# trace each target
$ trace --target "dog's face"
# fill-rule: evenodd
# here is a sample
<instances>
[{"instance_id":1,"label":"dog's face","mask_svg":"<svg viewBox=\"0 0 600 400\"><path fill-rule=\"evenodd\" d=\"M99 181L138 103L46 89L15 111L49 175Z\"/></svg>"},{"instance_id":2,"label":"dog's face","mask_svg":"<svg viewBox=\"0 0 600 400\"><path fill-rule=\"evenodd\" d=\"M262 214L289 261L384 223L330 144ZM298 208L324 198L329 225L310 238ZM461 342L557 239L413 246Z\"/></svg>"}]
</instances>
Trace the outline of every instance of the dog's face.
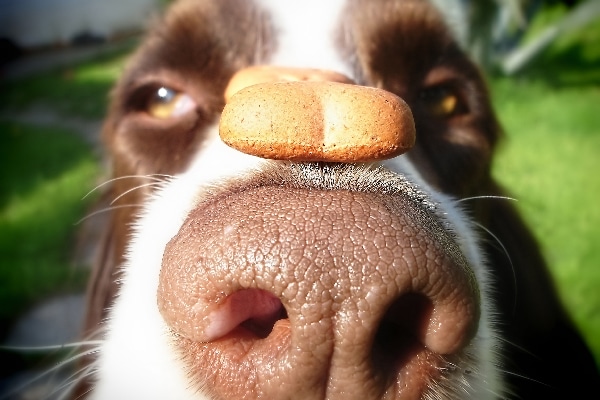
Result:
<instances>
[{"instance_id":1,"label":"dog's face","mask_svg":"<svg viewBox=\"0 0 600 400\"><path fill-rule=\"evenodd\" d=\"M99 358L95 398L199 399L210 398L361 398L436 398L477 399L496 398L506 391L498 364L501 343L493 321L503 308L491 302L493 284L514 278L509 265L500 277L489 271L470 219L484 225L490 221L491 208L470 206L467 213L458 207L457 199L497 193L489 172L491 157L499 132L482 80L446 27L442 14L427 1L409 0L346 1L184 0L177 2L138 50L115 90L104 133L113 161L116 204L103 262L92 287L92 307L97 311L112 301L116 274L120 274L120 292L107 323L108 335ZM220 140L218 126L228 84L235 73L257 64L332 70L359 84L381 88L400 96L411 108L417 133L416 146L406 154L387 160L342 163L275 161L248 155L227 146ZM140 220L135 219L135 204L145 204ZM526 306L517 315L529 316ZM550 293L549 309L555 306Z\"/></svg>"}]
</instances>

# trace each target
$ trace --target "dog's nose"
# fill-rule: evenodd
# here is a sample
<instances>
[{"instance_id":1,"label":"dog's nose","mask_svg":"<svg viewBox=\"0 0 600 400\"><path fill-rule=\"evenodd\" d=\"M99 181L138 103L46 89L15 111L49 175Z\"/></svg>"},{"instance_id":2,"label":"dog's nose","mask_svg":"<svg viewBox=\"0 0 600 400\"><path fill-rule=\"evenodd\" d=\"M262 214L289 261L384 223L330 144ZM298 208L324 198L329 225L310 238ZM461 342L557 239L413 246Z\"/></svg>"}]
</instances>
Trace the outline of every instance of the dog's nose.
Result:
<instances>
[{"instance_id":1,"label":"dog's nose","mask_svg":"<svg viewBox=\"0 0 600 400\"><path fill-rule=\"evenodd\" d=\"M215 393L218 398L360 399L419 397L429 381L438 379L452 364L442 362L447 355L451 361L469 343L476 329L479 314L478 291L471 270L450 234L405 195L391 196L375 193L305 189L270 185L243 189L205 204L192 211L182 228L165 249L158 294L159 306L192 377Z\"/></svg>"},{"instance_id":2,"label":"dog's nose","mask_svg":"<svg viewBox=\"0 0 600 400\"><path fill-rule=\"evenodd\" d=\"M343 75L328 71L266 67L243 70L233 77L226 92L227 104L222 114L220 124L220 136L225 143L245 153L269 159L303 161L344 162L348 163L380 160L394 157L409 150L415 143L415 129L412 114L407 104L394 94L380 89L353 85L351 80Z\"/></svg>"}]
</instances>

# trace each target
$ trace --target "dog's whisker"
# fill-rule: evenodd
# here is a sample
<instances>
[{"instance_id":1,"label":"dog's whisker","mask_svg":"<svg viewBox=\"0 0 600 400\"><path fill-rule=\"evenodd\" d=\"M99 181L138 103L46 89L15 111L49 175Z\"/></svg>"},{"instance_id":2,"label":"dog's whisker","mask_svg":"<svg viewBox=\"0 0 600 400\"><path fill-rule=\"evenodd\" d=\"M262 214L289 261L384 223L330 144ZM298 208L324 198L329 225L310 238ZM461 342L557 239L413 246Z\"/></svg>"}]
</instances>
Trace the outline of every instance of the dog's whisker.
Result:
<instances>
[{"instance_id":1,"label":"dog's whisker","mask_svg":"<svg viewBox=\"0 0 600 400\"><path fill-rule=\"evenodd\" d=\"M88 394L90 394L92 391L92 389L88 389L73 399L76 400L83 399L87 398Z\"/></svg>"},{"instance_id":2,"label":"dog's whisker","mask_svg":"<svg viewBox=\"0 0 600 400\"><path fill-rule=\"evenodd\" d=\"M516 274L515 267L512 260L507 248L502 242L499 237L486 227L479 223L475 223L475 225L484 231L493 238L496 243L501 247L502 251L508 260L513 280L513 287L515 292L513 306L513 312L515 310L519 293L518 292L517 278Z\"/></svg>"},{"instance_id":3,"label":"dog's whisker","mask_svg":"<svg viewBox=\"0 0 600 400\"><path fill-rule=\"evenodd\" d=\"M58 400L70 398L73 390L79 382L81 378L73 378L75 374L73 374L66 379L63 383L59 385L45 396L44 399L48 399L53 398L54 395L59 395Z\"/></svg>"},{"instance_id":4,"label":"dog's whisker","mask_svg":"<svg viewBox=\"0 0 600 400\"><path fill-rule=\"evenodd\" d=\"M551 387L551 385L527 376L526 375L517 373L506 369L501 369L502 373L508 375L514 376L532 382L534 382L547 387ZM530 355L532 357L536 357L536 355L527 349L521 346L506 338L501 336L499 340L506 345L510 346L516 349L520 352ZM514 394L508 387L508 389L512 395L516 396L515 392Z\"/></svg>"},{"instance_id":5,"label":"dog's whisker","mask_svg":"<svg viewBox=\"0 0 600 400\"><path fill-rule=\"evenodd\" d=\"M168 179L173 178L173 175L165 174L149 174L145 175L128 175L112 178L103 182L99 184L93 188L82 197L82 201L88 197L93 193L103 187L116 181L128 179L151 179L157 182L163 182Z\"/></svg>"},{"instance_id":6,"label":"dog's whisker","mask_svg":"<svg viewBox=\"0 0 600 400\"><path fill-rule=\"evenodd\" d=\"M527 353L528 354L532 356L535 356L532 352L525 348L504 337L500 337L499 340L505 344L517 349L521 352Z\"/></svg>"},{"instance_id":7,"label":"dog's whisker","mask_svg":"<svg viewBox=\"0 0 600 400\"><path fill-rule=\"evenodd\" d=\"M0 350L12 351L19 352L40 352L69 349L70 348L80 348L86 346L100 346L105 342L100 340L91 340L89 341L83 341L63 344L57 345L35 346L0 346Z\"/></svg>"},{"instance_id":8,"label":"dog's whisker","mask_svg":"<svg viewBox=\"0 0 600 400\"><path fill-rule=\"evenodd\" d=\"M96 369L96 365L95 364L90 366L83 369L84 373L78 377L76 381L72 384L76 385L83 381L87 378L94 375ZM89 388L84 391L74 398L74 400L85 399L87 398L88 394L92 392L92 388Z\"/></svg>"},{"instance_id":9,"label":"dog's whisker","mask_svg":"<svg viewBox=\"0 0 600 400\"><path fill-rule=\"evenodd\" d=\"M95 367L95 363L79 369L72 373L69 377L65 379L63 383L50 393L48 394L48 398L55 394L61 393L59 399L66 399L71 397L73 389L82 381L87 378L93 375ZM83 398L89 390L77 396L76 398Z\"/></svg>"},{"instance_id":10,"label":"dog's whisker","mask_svg":"<svg viewBox=\"0 0 600 400\"><path fill-rule=\"evenodd\" d=\"M36 382L38 382L44 378L50 376L67 367L77 361L85 357L95 354L100 351L103 341L84 341L67 344L44 346L4 346L0 347L3 350L25 352L57 351L72 348L80 348L84 346L95 346L92 348L62 360L49 368L23 383L12 388L6 393L0 396L0 400L8 399L12 396L21 392ZM50 398L54 394L61 392L69 383L61 385L48 394L46 398ZM73 376L79 373L77 372L66 378L75 384L78 382L72 380ZM94 364L84 367L84 370L93 369ZM65 393L66 396L60 396L65 399L70 393Z\"/></svg>"},{"instance_id":11,"label":"dog's whisker","mask_svg":"<svg viewBox=\"0 0 600 400\"><path fill-rule=\"evenodd\" d=\"M503 370L504 374L513 376L541 385L550 388L553 386L551 384L540 381L529 377L525 375L512 372L508 370Z\"/></svg>"},{"instance_id":12,"label":"dog's whisker","mask_svg":"<svg viewBox=\"0 0 600 400\"><path fill-rule=\"evenodd\" d=\"M163 181L159 181L161 182L153 182L139 185L131 188L122 193L113 199L110 203L110 205L112 205L120 199L127 195L128 194L139 189L142 189L148 187L161 187L165 182Z\"/></svg>"},{"instance_id":13,"label":"dog's whisker","mask_svg":"<svg viewBox=\"0 0 600 400\"><path fill-rule=\"evenodd\" d=\"M492 394L494 397L499 399L506 398L505 394L497 391L490 388L486 388L487 392Z\"/></svg>"},{"instance_id":14,"label":"dog's whisker","mask_svg":"<svg viewBox=\"0 0 600 400\"><path fill-rule=\"evenodd\" d=\"M466 198L459 199L454 202L458 203L475 200L484 199L497 199L501 200L518 201L518 199L511 197L507 196L491 195L477 195L479 196L464 197Z\"/></svg>"},{"instance_id":15,"label":"dog's whisker","mask_svg":"<svg viewBox=\"0 0 600 400\"><path fill-rule=\"evenodd\" d=\"M100 214L104 213L118 209L125 208L129 208L142 207L142 204L124 204L122 205L112 206L97 210L81 218L81 219L74 223L75 226L80 224L85 221L91 218Z\"/></svg>"}]
</instances>

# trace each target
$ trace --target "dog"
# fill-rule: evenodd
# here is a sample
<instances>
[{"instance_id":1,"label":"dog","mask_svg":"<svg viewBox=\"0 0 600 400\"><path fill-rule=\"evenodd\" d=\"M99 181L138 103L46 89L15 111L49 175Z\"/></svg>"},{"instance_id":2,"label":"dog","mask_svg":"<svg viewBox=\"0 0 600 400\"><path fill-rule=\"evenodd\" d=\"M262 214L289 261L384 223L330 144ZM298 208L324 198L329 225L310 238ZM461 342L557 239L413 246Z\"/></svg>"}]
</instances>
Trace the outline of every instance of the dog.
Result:
<instances>
[{"instance_id":1,"label":"dog","mask_svg":"<svg viewBox=\"0 0 600 400\"><path fill-rule=\"evenodd\" d=\"M494 151L502 135L481 74L455 39L444 9L424 0L346 0L287 2L264 0L178 0L152 28L115 86L103 133L112 164L112 209L108 228L89 287L86 325L88 332L99 332L102 343L91 365L89 397L93 399L231 399L235 398L368 399L475 399L577 397L598 392L598 374L591 355L560 304L534 238L490 172ZM367 161L296 160L263 158L225 145L219 137L219 118L226 104L225 93L234 74L259 65L332 71L355 85L379 88L400 97L411 108L417 141L406 154Z\"/></svg>"}]
</instances>

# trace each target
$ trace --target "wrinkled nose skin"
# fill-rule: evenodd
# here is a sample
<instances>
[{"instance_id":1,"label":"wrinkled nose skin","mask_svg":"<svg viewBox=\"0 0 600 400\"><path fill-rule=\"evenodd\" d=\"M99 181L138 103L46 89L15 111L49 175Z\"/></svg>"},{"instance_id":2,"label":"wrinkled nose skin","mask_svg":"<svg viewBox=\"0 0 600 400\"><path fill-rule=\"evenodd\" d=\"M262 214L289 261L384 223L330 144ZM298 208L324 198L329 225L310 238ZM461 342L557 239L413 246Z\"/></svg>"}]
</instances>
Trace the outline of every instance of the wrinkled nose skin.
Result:
<instances>
[{"instance_id":1,"label":"wrinkled nose skin","mask_svg":"<svg viewBox=\"0 0 600 400\"><path fill-rule=\"evenodd\" d=\"M190 214L177 235L168 243L163 260L158 293L159 308L195 378L220 398L320 399L419 398L429 379L437 377L436 367L442 356L456 353L468 343L477 327L479 312L479 294L471 271L452 238L440 224L409 195L265 185L241 188L203 203Z\"/></svg>"}]
</instances>

